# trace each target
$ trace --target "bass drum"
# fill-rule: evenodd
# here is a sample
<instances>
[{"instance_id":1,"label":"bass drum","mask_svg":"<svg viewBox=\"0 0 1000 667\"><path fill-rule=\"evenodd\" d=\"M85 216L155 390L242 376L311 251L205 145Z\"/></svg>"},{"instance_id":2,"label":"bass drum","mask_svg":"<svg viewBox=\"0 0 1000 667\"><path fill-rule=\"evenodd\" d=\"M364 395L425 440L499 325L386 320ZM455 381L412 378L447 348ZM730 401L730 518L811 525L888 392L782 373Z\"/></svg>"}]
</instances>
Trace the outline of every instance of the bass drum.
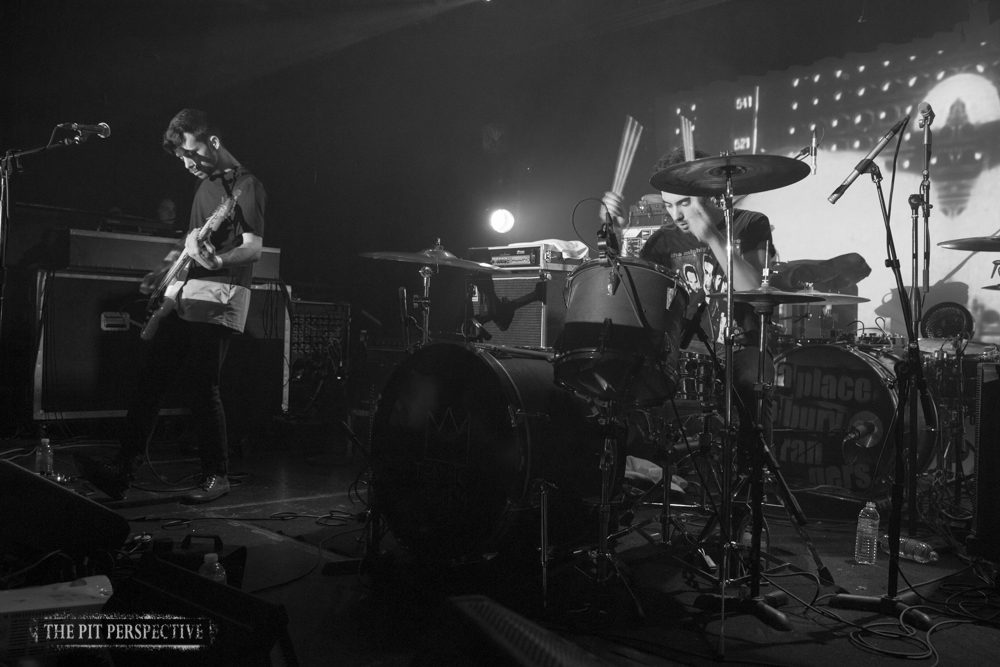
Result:
<instances>
[{"instance_id":1,"label":"bass drum","mask_svg":"<svg viewBox=\"0 0 1000 667\"><path fill-rule=\"evenodd\" d=\"M596 542L598 525L596 506L601 494L600 457L604 442L587 402L554 384L552 366L544 353L482 345L433 344L419 349L395 368L380 396L373 419L371 450L373 499L397 541L419 557L429 561L456 562L475 560L492 553L529 552L537 559L540 511L532 498L537 495L537 480L544 480L555 486L548 491L549 544L553 547ZM612 474L616 492L624 466L621 460ZM623 443L620 437L615 442L615 461Z\"/></svg>"},{"instance_id":2,"label":"bass drum","mask_svg":"<svg viewBox=\"0 0 1000 667\"><path fill-rule=\"evenodd\" d=\"M884 351L862 351L848 345L809 345L788 350L775 359L776 375L773 387L773 449L783 474L792 488L809 488L819 486L836 486L861 494L870 494L874 483L876 493L883 492L894 471L893 415L898 403L893 367L899 357ZM917 457L918 472L926 471L935 451L937 432L927 427L922 407L917 400L918 420ZM851 444L843 444L849 430L867 422L874 424L874 431ZM910 442L908 414L903 421L907 428L903 444ZM934 406L933 422L937 424L937 412Z\"/></svg>"}]
</instances>

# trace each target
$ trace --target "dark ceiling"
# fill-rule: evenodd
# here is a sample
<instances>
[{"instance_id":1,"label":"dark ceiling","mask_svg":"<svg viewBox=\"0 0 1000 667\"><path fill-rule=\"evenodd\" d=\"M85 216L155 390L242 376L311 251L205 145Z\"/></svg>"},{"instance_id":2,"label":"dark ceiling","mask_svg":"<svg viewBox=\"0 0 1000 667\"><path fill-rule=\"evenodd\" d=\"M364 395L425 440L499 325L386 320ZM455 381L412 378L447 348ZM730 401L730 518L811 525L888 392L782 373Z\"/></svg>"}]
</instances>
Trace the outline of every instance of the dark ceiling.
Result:
<instances>
[{"instance_id":1,"label":"dark ceiling","mask_svg":"<svg viewBox=\"0 0 1000 667\"><path fill-rule=\"evenodd\" d=\"M45 144L54 125L64 122L109 123L111 138L26 158L11 183L13 199L101 212L116 206L133 215L153 216L158 199L169 194L186 210L194 183L159 147L161 134L173 113L188 105L207 109L220 123L227 146L263 179L270 196L266 242L283 249L283 274L288 282L331 284L334 297L355 301L386 292L390 308L395 291L371 290L373 260L359 260L356 253L368 250L420 250L439 236L455 252L496 242L480 224L480 214L496 195L534 203L535 226L516 240L553 236L573 238L568 218L575 202L608 188L625 115L630 114L652 130L655 97L719 80L759 74L953 29L975 12L979 20L991 20L991 4L958 0L394 0L194 0L59 2L52 0L8 0L2 8L4 77L0 148L24 149ZM641 195L646 171L656 157L651 138L640 147L629 189ZM502 151L484 151L482 138L485 125L503 132ZM410 266L382 266L378 277L397 283L411 278ZM585 234L594 209L581 214Z\"/></svg>"}]
</instances>

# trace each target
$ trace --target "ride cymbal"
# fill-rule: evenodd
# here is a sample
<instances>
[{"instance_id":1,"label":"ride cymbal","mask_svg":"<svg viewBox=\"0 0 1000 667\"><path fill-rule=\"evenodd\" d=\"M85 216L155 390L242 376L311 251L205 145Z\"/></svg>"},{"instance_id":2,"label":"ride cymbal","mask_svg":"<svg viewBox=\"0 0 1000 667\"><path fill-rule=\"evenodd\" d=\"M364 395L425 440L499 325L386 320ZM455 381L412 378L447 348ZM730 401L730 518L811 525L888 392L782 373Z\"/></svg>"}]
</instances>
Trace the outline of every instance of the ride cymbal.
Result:
<instances>
[{"instance_id":1,"label":"ride cymbal","mask_svg":"<svg viewBox=\"0 0 1000 667\"><path fill-rule=\"evenodd\" d=\"M827 293L818 291L814 289L807 289L794 292L797 294L815 296L820 300L810 303L810 305L833 305L833 306L858 304L871 301L868 298L852 295L836 293Z\"/></svg>"},{"instance_id":2,"label":"ride cymbal","mask_svg":"<svg viewBox=\"0 0 1000 667\"><path fill-rule=\"evenodd\" d=\"M662 191L679 195L696 196L713 196L725 194L727 177L731 177L734 196L766 191L790 185L803 179L811 172L808 165L792 158L769 155L725 155L717 157L702 158L670 166L656 173L650 180L651 186Z\"/></svg>"},{"instance_id":3,"label":"ride cymbal","mask_svg":"<svg viewBox=\"0 0 1000 667\"><path fill-rule=\"evenodd\" d=\"M949 240L938 243L938 246L950 249L969 251L988 252L1000 252L1000 236L992 236L988 237L973 237Z\"/></svg>"},{"instance_id":4,"label":"ride cymbal","mask_svg":"<svg viewBox=\"0 0 1000 667\"><path fill-rule=\"evenodd\" d=\"M734 302L738 302L754 304L809 303L818 303L822 298L799 292L787 292L779 290L768 285L763 285L752 290L738 291L733 291ZM707 297L711 299L726 298L726 293L707 294Z\"/></svg>"},{"instance_id":5,"label":"ride cymbal","mask_svg":"<svg viewBox=\"0 0 1000 667\"><path fill-rule=\"evenodd\" d=\"M493 266L489 264L462 259L444 249L441 245L437 243L434 247L414 253L388 251L380 252L361 253L360 256L375 259L416 263L426 265L445 266L467 270L491 273L510 273L506 269Z\"/></svg>"}]
</instances>

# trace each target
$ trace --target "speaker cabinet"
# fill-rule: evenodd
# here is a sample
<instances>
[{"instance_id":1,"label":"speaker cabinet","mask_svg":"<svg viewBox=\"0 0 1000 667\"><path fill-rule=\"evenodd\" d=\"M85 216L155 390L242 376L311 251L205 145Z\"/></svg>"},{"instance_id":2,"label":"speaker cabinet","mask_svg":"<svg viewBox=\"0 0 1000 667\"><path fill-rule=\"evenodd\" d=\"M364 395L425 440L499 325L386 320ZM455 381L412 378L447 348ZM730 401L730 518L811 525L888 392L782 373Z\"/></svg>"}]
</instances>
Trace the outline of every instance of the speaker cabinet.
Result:
<instances>
[{"instance_id":1,"label":"speaker cabinet","mask_svg":"<svg viewBox=\"0 0 1000 667\"><path fill-rule=\"evenodd\" d=\"M68 271L40 272L36 275L32 412L35 420L123 417L144 356L144 343L139 337L146 299L138 290L140 276ZM269 284L253 286L245 334L232 337L224 368L221 392L226 405L256 413L264 410L275 412L287 408L289 319L279 287ZM160 414L179 414L186 411L182 381L167 393Z\"/></svg>"},{"instance_id":2,"label":"speaker cabinet","mask_svg":"<svg viewBox=\"0 0 1000 667\"><path fill-rule=\"evenodd\" d=\"M54 482L7 461L0 460L0 504L4 509L0 514L0 553L7 554L11 552L40 553L60 550L72 556L88 556L116 551L121 548L130 531L129 522L117 513Z\"/></svg>"},{"instance_id":3,"label":"speaker cabinet","mask_svg":"<svg viewBox=\"0 0 1000 667\"><path fill-rule=\"evenodd\" d=\"M564 325L566 310L563 292L569 272L546 271L517 273L513 275L492 275L492 285L498 301L505 299L509 304L518 301L531 301L513 310L513 318L506 330L501 330L496 321L485 322L484 328L492 337L488 342L492 344L519 347L544 348L553 346ZM481 279L470 279L466 286L471 299L474 315L481 315L488 306L480 287ZM538 298L534 299L536 289Z\"/></svg>"},{"instance_id":4,"label":"speaker cabinet","mask_svg":"<svg viewBox=\"0 0 1000 667\"><path fill-rule=\"evenodd\" d=\"M966 547L970 556L983 558L1000 563L1000 492L994 484L1000 475L1000 363L981 363L978 367L976 413L976 447L973 533L967 538Z\"/></svg>"}]
</instances>

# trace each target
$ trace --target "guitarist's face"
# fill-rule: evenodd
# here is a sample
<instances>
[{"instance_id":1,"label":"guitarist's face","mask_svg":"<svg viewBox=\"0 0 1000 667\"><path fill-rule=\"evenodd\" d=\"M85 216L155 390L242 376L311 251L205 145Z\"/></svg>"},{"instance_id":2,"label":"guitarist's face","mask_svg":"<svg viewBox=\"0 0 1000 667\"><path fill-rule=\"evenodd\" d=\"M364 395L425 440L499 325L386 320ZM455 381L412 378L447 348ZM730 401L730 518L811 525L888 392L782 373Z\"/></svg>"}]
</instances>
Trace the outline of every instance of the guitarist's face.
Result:
<instances>
[{"instance_id":1,"label":"guitarist's face","mask_svg":"<svg viewBox=\"0 0 1000 667\"><path fill-rule=\"evenodd\" d=\"M215 171L218 159L218 138L210 137L208 143L197 140L192 134L184 132L184 144L178 149L177 154L184 163L186 169L191 173L201 179L206 179Z\"/></svg>"}]
</instances>

